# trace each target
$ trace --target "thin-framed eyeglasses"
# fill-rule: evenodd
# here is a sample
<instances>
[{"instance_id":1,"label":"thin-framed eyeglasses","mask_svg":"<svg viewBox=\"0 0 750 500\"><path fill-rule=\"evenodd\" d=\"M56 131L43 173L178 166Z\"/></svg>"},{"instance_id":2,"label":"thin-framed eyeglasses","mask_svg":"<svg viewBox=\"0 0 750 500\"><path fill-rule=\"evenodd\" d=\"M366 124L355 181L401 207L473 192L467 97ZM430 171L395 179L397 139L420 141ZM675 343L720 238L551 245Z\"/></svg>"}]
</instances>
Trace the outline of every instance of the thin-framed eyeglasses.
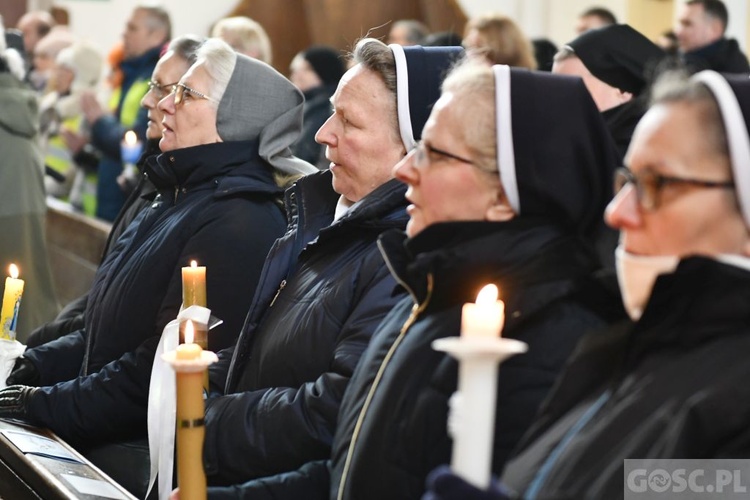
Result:
<instances>
[{"instance_id":1,"label":"thin-framed eyeglasses","mask_svg":"<svg viewBox=\"0 0 750 500\"><path fill-rule=\"evenodd\" d=\"M159 100L163 99L166 96L175 91L175 87L178 82L167 84L162 85L157 82L153 80L148 81L148 91L154 93L155 97Z\"/></svg>"},{"instance_id":2,"label":"thin-framed eyeglasses","mask_svg":"<svg viewBox=\"0 0 750 500\"><path fill-rule=\"evenodd\" d=\"M697 188L718 188L725 189L734 187L734 183L730 181L715 181L669 176L665 176L648 169L635 174L625 166L616 169L614 180L614 190L616 195L627 184L634 186L639 205L646 211L652 211L657 209L661 202L660 198L663 188L669 185L676 185L691 186Z\"/></svg>"},{"instance_id":3,"label":"thin-framed eyeglasses","mask_svg":"<svg viewBox=\"0 0 750 500\"><path fill-rule=\"evenodd\" d=\"M189 98L203 99L211 101L216 101L209 96L189 87L182 83L178 83L174 86L173 91L175 94L174 102L175 106L179 105L180 103L184 102L186 94Z\"/></svg>"},{"instance_id":4,"label":"thin-framed eyeglasses","mask_svg":"<svg viewBox=\"0 0 750 500\"><path fill-rule=\"evenodd\" d=\"M472 165L476 165L473 161L451 153L441 150L430 145L423 141L419 141L410 154L414 154L414 166L419 167L429 165L435 161L429 155L435 155Z\"/></svg>"}]
</instances>

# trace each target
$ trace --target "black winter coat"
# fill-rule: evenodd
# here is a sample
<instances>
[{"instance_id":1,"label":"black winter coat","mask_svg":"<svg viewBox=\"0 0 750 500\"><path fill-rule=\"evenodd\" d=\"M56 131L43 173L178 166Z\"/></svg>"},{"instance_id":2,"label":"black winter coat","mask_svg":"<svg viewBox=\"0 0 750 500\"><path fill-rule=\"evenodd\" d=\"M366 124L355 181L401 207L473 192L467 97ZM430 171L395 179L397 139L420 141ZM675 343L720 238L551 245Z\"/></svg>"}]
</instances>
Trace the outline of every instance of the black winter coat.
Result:
<instances>
[{"instance_id":1,"label":"black winter coat","mask_svg":"<svg viewBox=\"0 0 750 500\"><path fill-rule=\"evenodd\" d=\"M148 387L155 348L165 325L176 317L181 303L181 268L194 259L207 267L207 306L225 323L209 333L209 348L217 350L233 344L241 327L267 253L274 240L284 231L284 216L278 200L281 191L274 182L271 167L258 158L256 141L219 143L182 149L151 158L145 170L160 193L151 207L143 210L118 240L98 270L90 292L85 316L86 328L28 351L26 355L40 370L42 390L35 393L29 404L29 419L34 423L51 429L65 439L74 443L119 439L145 434Z\"/></svg>"},{"instance_id":2,"label":"black winter coat","mask_svg":"<svg viewBox=\"0 0 750 500\"><path fill-rule=\"evenodd\" d=\"M481 286L491 282L498 284L506 304L506 324L502 335L529 343L529 353L511 358L500 367L493 467L497 474L530 422L579 338L589 329L601 327L605 322L599 311L600 289L591 277L597 263L576 239L565 236L553 227L524 217L503 223L471 222L435 224L408 241L401 232L388 232L380 238L381 249L397 281L410 290L411 297L401 301L379 327L352 378L341 406L329 469L324 462L310 463L296 472L249 482L242 488L212 493L211 499L237 497L258 499L337 498L352 439L354 443L342 499L418 499L424 491L426 476L433 467L450 461L452 444L447 432L448 399L457 390L457 362L446 354L430 348L434 339L460 335L461 305L474 301ZM356 437L354 428L380 369L382 373ZM421 307L414 323L401 333L417 305ZM429 290L429 275L434 283Z\"/></svg>"},{"instance_id":3,"label":"black winter coat","mask_svg":"<svg viewBox=\"0 0 750 500\"><path fill-rule=\"evenodd\" d=\"M38 327L28 335L26 344L29 349L35 347L85 327L84 314L87 306L88 292L67 304L54 320ZM142 172L136 185L113 223L103 251L102 260L108 255L114 244L143 208L151 204L156 195L155 188L144 171ZM136 164L141 172L145 166L146 159L161 152L158 146L159 140L149 139L146 145L146 150Z\"/></svg>"},{"instance_id":4,"label":"black winter coat","mask_svg":"<svg viewBox=\"0 0 750 500\"><path fill-rule=\"evenodd\" d=\"M612 331L609 335L584 340L534 425L523 441L519 454L510 461L502 480L520 494L525 492L551 452L587 410L597 402L602 405L559 451L545 479L540 482L538 499L613 499L623 497L623 459L655 458L707 459L712 458L748 458L750 451L750 366L747 360L750 342L750 271L700 257L684 259L674 273L657 277L652 295L640 321Z\"/></svg>"},{"instance_id":5,"label":"black winter coat","mask_svg":"<svg viewBox=\"0 0 750 500\"><path fill-rule=\"evenodd\" d=\"M750 73L750 67L746 56L741 50L737 41L733 39L723 38L707 46L685 53L682 57L684 62L691 72L697 72L703 70L708 69L724 73Z\"/></svg>"},{"instance_id":6,"label":"black winter coat","mask_svg":"<svg viewBox=\"0 0 750 500\"><path fill-rule=\"evenodd\" d=\"M342 395L356 365L378 324L404 295L394 291L396 286L377 248L377 236L385 230L404 227L407 221L405 210L405 185L395 180L385 183L351 208L342 218L332 223L338 195L331 188L331 172L325 171L302 179L287 191L287 208L291 218L288 233L273 246L264 267L261 284L229 365L229 352L221 353L222 360L212 369L212 386L216 390L226 378L225 395L208 399L206 414L205 464L210 484L228 484L295 469L309 460L328 458Z\"/></svg>"}]
</instances>

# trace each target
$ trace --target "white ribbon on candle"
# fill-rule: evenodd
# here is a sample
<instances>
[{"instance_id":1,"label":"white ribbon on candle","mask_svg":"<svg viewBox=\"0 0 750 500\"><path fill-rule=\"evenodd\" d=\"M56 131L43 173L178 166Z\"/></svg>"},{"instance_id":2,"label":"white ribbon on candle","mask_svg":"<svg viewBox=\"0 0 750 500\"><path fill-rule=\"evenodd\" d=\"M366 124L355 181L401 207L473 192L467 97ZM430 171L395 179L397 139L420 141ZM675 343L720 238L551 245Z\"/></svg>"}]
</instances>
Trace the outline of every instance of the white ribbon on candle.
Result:
<instances>
[{"instance_id":1,"label":"white ribbon on candle","mask_svg":"<svg viewBox=\"0 0 750 500\"><path fill-rule=\"evenodd\" d=\"M195 305L180 311L176 319L167 324L163 331L154 359L150 381L148 407L148 434L150 461L150 477L147 498L159 475L159 499L167 499L172 491L176 411L176 390L175 373L162 358L163 353L176 350L179 340L179 326L182 321L189 320L202 324L206 324L209 330L221 324L223 321L210 315L210 309Z\"/></svg>"},{"instance_id":2,"label":"white ribbon on candle","mask_svg":"<svg viewBox=\"0 0 750 500\"><path fill-rule=\"evenodd\" d=\"M18 341L12 340L0 339L0 389L4 389L7 385L6 380L10 374L15 364L15 360L22 355L26 348L26 346Z\"/></svg>"}]
</instances>

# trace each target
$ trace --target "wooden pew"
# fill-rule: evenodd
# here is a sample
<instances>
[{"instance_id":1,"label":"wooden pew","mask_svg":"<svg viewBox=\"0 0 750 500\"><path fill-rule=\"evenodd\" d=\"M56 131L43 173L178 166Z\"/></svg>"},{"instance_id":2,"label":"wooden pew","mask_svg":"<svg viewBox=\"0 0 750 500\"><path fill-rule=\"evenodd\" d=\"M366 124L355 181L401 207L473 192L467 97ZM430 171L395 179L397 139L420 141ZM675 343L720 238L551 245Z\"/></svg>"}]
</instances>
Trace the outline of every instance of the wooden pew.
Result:
<instances>
[{"instance_id":1,"label":"wooden pew","mask_svg":"<svg viewBox=\"0 0 750 500\"><path fill-rule=\"evenodd\" d=\"M0 498L13 500L40 499L48 500L99 499L133 500L136 498L93 465L75 450L49 431L29 426L13 421L0 419Z\"/></svg>"},{"instance_id":2,"label":"wooden pew","mask_svg":"<svg viewBox=\"0 0 750 500\"><path fill-rule=\"evenodd\" d=\"M89 289L102 256L111 225L107 222L82 215L73 211L69 204L48 197L47 206L46 234L49 258L58 300L64 305L86 293Z\"/></svg>"}]
</instances>

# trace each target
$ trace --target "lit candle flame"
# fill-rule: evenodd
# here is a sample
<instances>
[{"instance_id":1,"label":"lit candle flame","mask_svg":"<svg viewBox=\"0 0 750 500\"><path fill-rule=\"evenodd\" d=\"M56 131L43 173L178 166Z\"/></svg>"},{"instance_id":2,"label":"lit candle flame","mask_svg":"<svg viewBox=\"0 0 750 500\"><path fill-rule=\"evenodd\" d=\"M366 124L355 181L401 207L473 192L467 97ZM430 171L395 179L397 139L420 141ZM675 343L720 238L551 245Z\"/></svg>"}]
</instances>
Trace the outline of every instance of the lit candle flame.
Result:
<instances>
[{"instance_id":1,"label":"lit candle flame","mask_svg":"<svg viewBox=\"0 0 750 500\"><path fill-rule=\"evenodd\" d=\"M494 304L497 300L499 292L497 286L493 284L488 284L483 287L480 291L478 295L476 300L476 304L480 304L485 305Z\"/></svg>"},{"instance_id":2,"label":"lit candle flame","mask_svg":"<svg viewBox=\"0 0 750 500\"><path fill-rule=\"evenodd\" d=\"M193 260L191 260L190 265L191 267L196 268L197 266L197 261Z\"/></svg>"},{"instance_id":3,"label":"lit candle flame","mask_svg":"<svg viewBox=\"0 0 750 500\"><path fill-rule=\"evenodd\" d=\"M194 343L194 328L193 323L190 319L186 321L184 338L185 340L185 344L190 344Z\"/></svg>"},{"instance_id":4,"label":"lit candle flame","mask_svg":"<svg viewBox=\"0 0 750 500\"><path fill-rule=\"evenodd\" d=\"M131 130L126 132L124 138L126 145L131 146L135 145L137 142L137 137L134 131Z\"/></svg>"},{"instance_id":5,"label":"lit candle flame","mask_svg":"<svg viewBox=\"0 0 750 500\"><path fill-rule=\"evenodd\" d=\"M18 267L14 264L10 264L9 268L9 272L10 276L14 279L17 279L19 275L19 271Z\"/></svg>"}]
</instances>

